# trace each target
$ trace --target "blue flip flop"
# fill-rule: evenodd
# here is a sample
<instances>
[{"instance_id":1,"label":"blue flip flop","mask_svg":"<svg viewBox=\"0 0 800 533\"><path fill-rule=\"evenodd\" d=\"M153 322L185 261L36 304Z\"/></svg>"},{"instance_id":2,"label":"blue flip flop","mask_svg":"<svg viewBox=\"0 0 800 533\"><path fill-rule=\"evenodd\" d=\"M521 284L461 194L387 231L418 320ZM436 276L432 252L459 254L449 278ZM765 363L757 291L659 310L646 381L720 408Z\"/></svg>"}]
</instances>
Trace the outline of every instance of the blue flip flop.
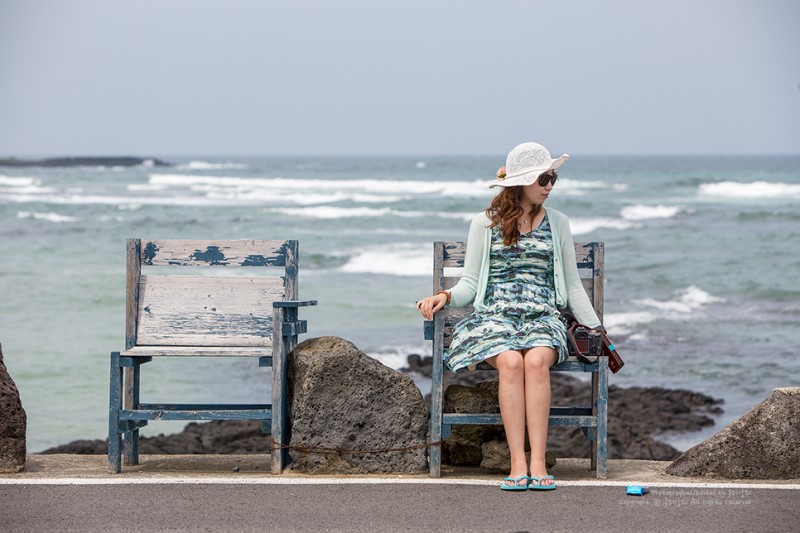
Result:
<instances>
[{"instance_id":1,"label":"blue flip flop","mask_svg":"<svg viewBox=\"0 0 800 533\"><path fill-rule=\"evenodd\" d=\"M504 478L503 482L501 485L501 490L514 491L523 491L528 489L531 477L524 475L514 478L510 477ZM512 484L508 484L504 482L511 481L514 483ZM519 483L524 480L526 482L523 484Z\"/></svg>"},{"instance_id":2,"label":"blue flip flop","mask_svg":"<svg viewBox=\"0 0 800 533\"><path fill-rule=\"evenodd\" d=\"M554 476L550 475L545 475L540 478L531 476L529 479L532 481L528 484L527 488L531 490L555 490L557 487ZM541 481L545 479L551 479L555 482L551 485L541 485ZM534 485L533 481L537 481Z\"/></svg>"}]
</instances>

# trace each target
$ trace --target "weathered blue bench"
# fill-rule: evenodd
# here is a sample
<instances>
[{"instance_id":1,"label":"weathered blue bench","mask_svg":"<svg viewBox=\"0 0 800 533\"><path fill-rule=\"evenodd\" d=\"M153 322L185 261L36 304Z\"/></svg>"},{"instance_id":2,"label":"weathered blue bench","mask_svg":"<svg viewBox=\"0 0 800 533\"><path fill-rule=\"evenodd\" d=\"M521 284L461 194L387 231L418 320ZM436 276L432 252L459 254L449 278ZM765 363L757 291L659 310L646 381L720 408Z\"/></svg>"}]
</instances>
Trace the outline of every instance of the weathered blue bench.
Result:
<instances>
[{"instance_id":1,"label":"weathered blue bench","mask_svg":"<svg viewBox=\"0 0 800 533\"><path fill-rule=\"evenodd\" d=\"M449 438L453 425L502 425L500 413L443 413L443 352L450 343L454 326L473 310L470 306L462 308L446 307L434 315L434 320L425 322L425 340L432 340L432 379L429 462L431 477L441 477L441 443L442 439ZM552 406L548 425L580 427L591 443L591 469L595 471L598 478L605 478L607 474L607 413L608 391L608 359L602 356L593 364L584 364L571 357L565 361L553 367L551 371L591 373L591 405L581 406ZM599 318L603 320L603 269L604 247L603 242L575 243L578 269L585 289ZM464 242L434 242L434 253L433 292L449 289L457 283L464 265L466 246ZM483 363L479 368L492 368L487 364Z\"/></svg>"},{"instance_id":2,"label":"weathered blue bench","mask_svg":"<svg viewBox=\"0 0 800 533\"><path fill-rule=\"evenodd\" d=\"M123 447L126 466L139 463L139 430L153 420L226 420L245 419L261 421L265 432L271 434L273 443L271 458L272 473L280 473L288 460L288 452L281 445L288 443L287 410L287 356L297 343L298 335L306 332L306 321L298 320L298 307L316 305L317 301L298 301L298 241L245 240L231 241L155 240L129 239L127 243L127 274L125 350L111 353L109 416L109 470L114 473L121 472ZM141 365L164 356L197 357L255 357L261 367L273 367L271 404L201 404L145 403L140 400Z\"/></svg>"}]
</instances>

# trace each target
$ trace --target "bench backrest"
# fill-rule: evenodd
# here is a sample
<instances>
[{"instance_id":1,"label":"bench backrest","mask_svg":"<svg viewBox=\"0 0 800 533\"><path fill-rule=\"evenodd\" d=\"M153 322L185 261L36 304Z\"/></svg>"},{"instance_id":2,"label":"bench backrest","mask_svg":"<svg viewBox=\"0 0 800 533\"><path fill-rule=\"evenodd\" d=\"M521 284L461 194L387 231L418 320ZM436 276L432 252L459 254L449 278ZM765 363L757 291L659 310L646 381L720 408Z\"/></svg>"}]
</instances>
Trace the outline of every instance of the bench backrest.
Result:
<instances>
[{"instance_id":1,"label":"bench backrest","mask_svg":"<svg viewBox=\"0 0 800 533\"><path fill-rule=\"evenodd\" d=\"M298 241L238 240L234 241L184 240L153 240L129 239L127 245L126 350L138 346L272 346L273 301L297 300Z\"/></svg>"},{"instance_id":2,"label":"bench backrest","mask_svg":"<svg viewBox=\"0 0 800 533\"><path fill-rule=\"evenodd\" d=\"M590 242L588 243L575 243L577 264L583 285L599 318L603 321L603 268L604 242ZM451 242L436 241L434 245L434 263L433 292L449 289L458 283L464 264L464 259L466 251L466 243L457 241ZM452 336L453 327L462 319L472 312L472 305L460 308L446 307L438 313L443 316L444 347L449 346Z\"/></svg>"}]
</instances>

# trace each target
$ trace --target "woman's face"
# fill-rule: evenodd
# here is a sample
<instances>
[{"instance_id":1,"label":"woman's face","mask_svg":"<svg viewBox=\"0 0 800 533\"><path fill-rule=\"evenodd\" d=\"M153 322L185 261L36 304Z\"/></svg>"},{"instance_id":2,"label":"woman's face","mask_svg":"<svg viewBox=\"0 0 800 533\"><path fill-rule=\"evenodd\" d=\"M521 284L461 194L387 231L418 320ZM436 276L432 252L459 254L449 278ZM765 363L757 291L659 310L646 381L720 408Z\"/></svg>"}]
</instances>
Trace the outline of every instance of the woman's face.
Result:
<instances>
[{"instance_id":1,"label":"woman's face","mask_svg":"<svg viewBox=\"0 0 800 533\"><path fill-rule=\"evenodd\" d=\"M549 195L552 190L554 185L553 181L548 179L545 186L539 185L539 180L529 185L523 186L523 198L525 201L535 205L542 205Z\"/></svg>"}]
</instances>

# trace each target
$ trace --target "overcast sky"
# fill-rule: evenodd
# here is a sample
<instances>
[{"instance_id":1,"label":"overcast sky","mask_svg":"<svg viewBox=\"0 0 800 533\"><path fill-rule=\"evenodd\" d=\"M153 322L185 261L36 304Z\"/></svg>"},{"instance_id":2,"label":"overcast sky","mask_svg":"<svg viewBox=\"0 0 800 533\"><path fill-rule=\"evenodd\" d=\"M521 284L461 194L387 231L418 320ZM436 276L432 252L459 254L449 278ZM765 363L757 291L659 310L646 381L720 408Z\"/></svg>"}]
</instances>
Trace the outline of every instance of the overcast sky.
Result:
<instances>
[{"instance_id":1,"label":"overcast sky","mask_svg":"<svg viewBox=\"0 0 800 533\"><path fill-rule=\"evenodd\" d=\"M434 0L215 1L1 0L0 5L0 156L61 155L501 154L520 141L539 140L556 152L595 154L800 153L800 2L789 0L574 1Z\"/></svg>"}]
</instances>

